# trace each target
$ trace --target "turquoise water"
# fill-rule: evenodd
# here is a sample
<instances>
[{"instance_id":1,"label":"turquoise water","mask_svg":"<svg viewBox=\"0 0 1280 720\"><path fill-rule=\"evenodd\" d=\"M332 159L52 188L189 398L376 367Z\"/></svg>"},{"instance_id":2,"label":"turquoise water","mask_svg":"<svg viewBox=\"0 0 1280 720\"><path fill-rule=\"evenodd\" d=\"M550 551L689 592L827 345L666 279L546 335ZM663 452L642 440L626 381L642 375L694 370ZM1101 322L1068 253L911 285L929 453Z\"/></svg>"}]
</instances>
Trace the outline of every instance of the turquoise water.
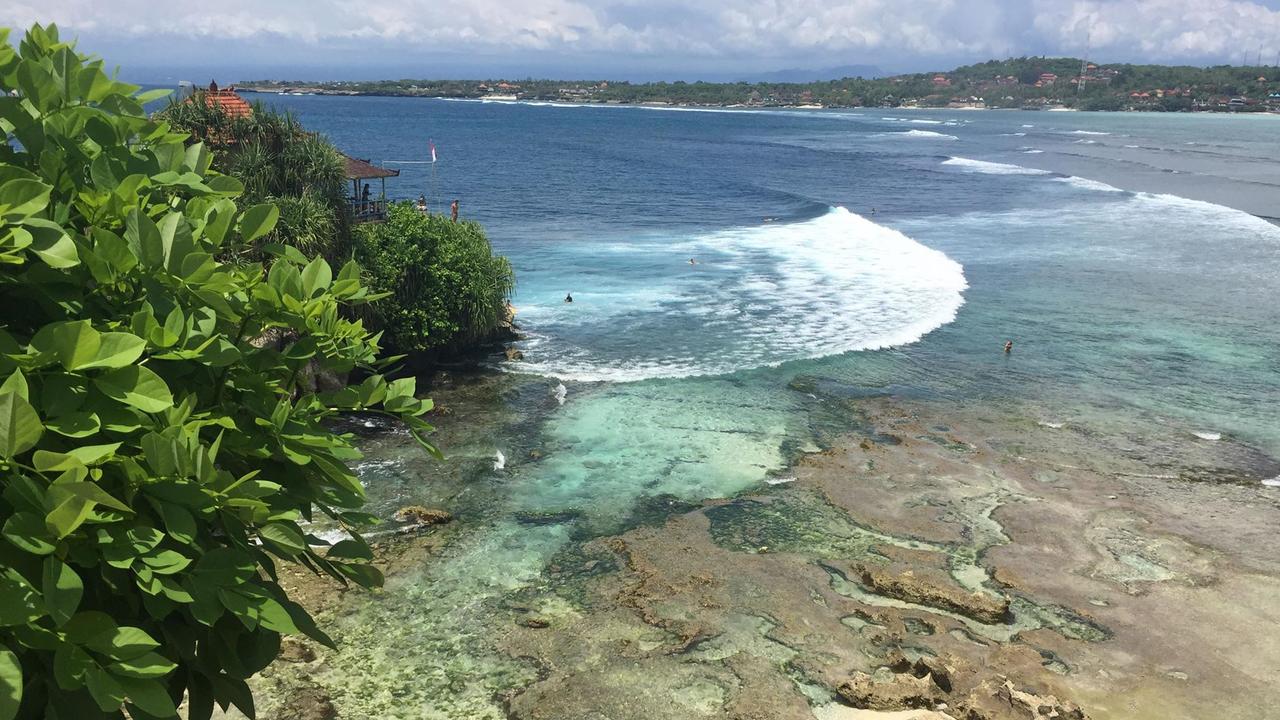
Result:
<instances>
[{"instance_id":1,"label":"turquoise water","mask_svg":"<svg viewBox=\"0 0 1280 720\"><path fill-rule=\"evenodd\" d=\"M459 197L464 215L481 220L516 269L525 361L494 366L507 373L459 394L459 413L441 421L447 464L435 465L397 434L371 434L361 474L379 514L414 502L448 508L462 524L439 557L397 577L379 600L353 603L338 621L343 672L324 676L345 711L391 717L503 717L492 696L531 680L534 669L500 655L492 638L514 599L536 595L544 612L573 612L546 599L556 588L546 569L587 541L708 498L727 497L784 475L790 458L829 442L854 423L840 399L880 393L910 394L960 406L989 405L1047 423L1070 422L1104 433L1166 433L1176 444L1209 432L1280 455L1280 228L1257 215L1280 216L1280 118L1000 112L708 112L619 108L579 108L385 98L272 97L351 154L377 161L421 161L429 137L440 147L440 165L406 164L387 190L406 199L428 193L435 208Z\"/></svg>"}]
</instances>

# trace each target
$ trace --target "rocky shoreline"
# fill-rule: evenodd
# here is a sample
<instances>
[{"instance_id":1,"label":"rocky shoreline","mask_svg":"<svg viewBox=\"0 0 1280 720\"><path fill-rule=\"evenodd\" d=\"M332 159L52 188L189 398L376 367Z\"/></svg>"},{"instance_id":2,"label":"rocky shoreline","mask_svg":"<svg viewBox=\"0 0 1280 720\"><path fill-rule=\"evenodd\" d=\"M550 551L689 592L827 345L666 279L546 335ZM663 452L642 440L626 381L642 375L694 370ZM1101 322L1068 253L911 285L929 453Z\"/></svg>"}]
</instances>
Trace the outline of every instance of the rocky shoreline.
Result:
<instances>
[{"instance_id":1,"label":"rocky shoreline","mask_svg":"<svg viewBox=\"0 0 1280 720\"><path fill-rule=\"evenodd\" d=\"M1052 427L1006 413L894 397L862 397L846 402L860 429L819 453L805 455L783 476L740 497L672 508L663 518L608 537L584 538L558 554L537 580L494 604L485 647L517 664L493 689L494 717L534 719L715 718L799 720L1222 719L1269 718L1280 701L1271 673L1279 665L1280 561L1272 550L1280 525L1280 493L1257 482L1274 470L1274 460L1228 441L1170 440L1164 428L1107 435L1074 424ZM410 590L415 574L466 535L466 519L388 538L377 547L389 589L371 598L298 574L287 580L325 622L348 616L354 607ZM291 641L281 659L257 684L273 717L300 720L365 717L360 700L325 688L329 673L360 673L362 668L332 667L329 651ZM449 717L442 707L406 708L395 717ZM341 643L379 643L377 633L338 636ZM412 513L435 522L443 517L419 508ZM459 689L479 680L462 671Z\"/></svg>"}]
</instances>

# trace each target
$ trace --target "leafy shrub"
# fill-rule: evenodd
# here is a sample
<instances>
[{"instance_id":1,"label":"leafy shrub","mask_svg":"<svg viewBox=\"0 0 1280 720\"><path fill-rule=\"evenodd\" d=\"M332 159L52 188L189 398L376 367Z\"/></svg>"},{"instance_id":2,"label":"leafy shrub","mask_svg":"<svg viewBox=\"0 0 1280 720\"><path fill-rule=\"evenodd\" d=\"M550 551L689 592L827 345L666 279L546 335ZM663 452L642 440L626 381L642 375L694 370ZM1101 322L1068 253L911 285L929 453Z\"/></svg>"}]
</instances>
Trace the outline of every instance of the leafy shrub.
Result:
<instances>
[{"instance_id":1,"label":"leafy shrub","mask_svg":"<svg viewBox=\"0 0 1280 720\"><path fill-rule=\"evenodd\" d=\"M369 284L375 291L388 293L388 297L363 309L372 326L384 331L389 346L400 353L455 349L492 335L507 317L507 301L514 286L514 275L506 257L495 256L481 225L470 221L454 222L442 216L422 213L410 202L391 204L386 222L356 227L355 258L366 271Z\"/></svg>"},{"instance_id":2,"label":"leafy shrub","mask_svg":"<svg viewBox=\"0 0 1280 720\"><path fill-rule=\"evenodd\" d=\"M378 376L328 394L310 390L300 381L318 369L341 373L375 364L378 346L360 322L348 320L340 308L372 299L352 262L335 275L323 259L308 260L296 248L265 246L271 265L240 262L241 249L272 232L278 212L271 204L236 208L240 182L210 170L210 150L144 115L141 103L153 97L114 79L57 37L57 28L36 26L15 51L0 34L0 231L0 480L0 719L172 718L184 697L190 719L209 718L215 703L254 714L246 679L275 658L282 633L302 632L325 644L330 641L276 583L276 563L296 563L346 582L373 587L382 581L356 528L371 519L359 512L364 490L346 463L359 456L347 437L333 434L324 423L341 409L374 409L403 419L420 439L429 402L415 399L412 379L388 383ZM350 538L329 546L305 530L316 509L351 531Z\"/></svg>"},{"instance_id":3,"label":"leafy shrub","mask_svg":"<svg viewBox=\"0 0 1280 720\"><path fill-rule=\"evenodd\" d=\"M202 142L214 152L213 168L238 179L245 187L238 204L242 207L267 202L275 203L281 208L281 222L266 240L294 246L308 254L318 253L334 264L350 257L351 231L347 216L345 166L336 148L324 137L308 131L291 115L275 112L259 103L254 103L252 115L231 118L219 105L202 102L203 91L197 91L192 102L172 102L158 116L173 127L191 133L189 143Z\"/></svg>"}]
</instances>

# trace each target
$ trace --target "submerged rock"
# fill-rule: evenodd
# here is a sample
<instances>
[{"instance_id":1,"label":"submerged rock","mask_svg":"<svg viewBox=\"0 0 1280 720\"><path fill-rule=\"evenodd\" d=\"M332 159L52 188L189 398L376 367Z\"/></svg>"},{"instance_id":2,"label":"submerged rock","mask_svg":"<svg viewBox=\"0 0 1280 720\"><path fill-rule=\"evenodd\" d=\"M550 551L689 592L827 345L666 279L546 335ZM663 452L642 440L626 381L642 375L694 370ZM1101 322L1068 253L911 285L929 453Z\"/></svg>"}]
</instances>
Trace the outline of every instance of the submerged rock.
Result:
<instances>
[{"instance_id":1,"label":"submerged rock","mask_svg":"<svg viewBox=\"0 0 1280 720\"><path fill-rule=\"evenodd\" d=\"M316 660L316 653L309 645L291 638L283 638L277 659L284 662L299 663L308 663Z\"/></svg>"},{"instance_id":2,"label":"submerged rock","mask_svg":"<svg viewBox=\"0 0 1280 720\"><path fill-rule=\"evenodd\" d=\"M451 514L446 511L413 505L402 508L393 516L396 521L410 523L418 525L434 525L450 522L453 518Z\"/></svg>"},{"instance_id":3,"label":"submerged rock","mask_svg":"<svg viewBox=\"0 0 1280 720\"><path fill-rule=\"evenodd\" d=\"M336 720L339 716L326 691L316 686L304 686L293 693L283 705L278 720Z\"/></svg>"},{"instance_id":4,"label":"submerged rock","mask_svg":"<svg viewBox=\"0 0 1280 720\"><path fill-rule=\"evenodd\" d=\"M523 352L515 348L507 347L503 353L508 361L516 361L523 360L524 357Z\"/></svg>"}]
</instances>

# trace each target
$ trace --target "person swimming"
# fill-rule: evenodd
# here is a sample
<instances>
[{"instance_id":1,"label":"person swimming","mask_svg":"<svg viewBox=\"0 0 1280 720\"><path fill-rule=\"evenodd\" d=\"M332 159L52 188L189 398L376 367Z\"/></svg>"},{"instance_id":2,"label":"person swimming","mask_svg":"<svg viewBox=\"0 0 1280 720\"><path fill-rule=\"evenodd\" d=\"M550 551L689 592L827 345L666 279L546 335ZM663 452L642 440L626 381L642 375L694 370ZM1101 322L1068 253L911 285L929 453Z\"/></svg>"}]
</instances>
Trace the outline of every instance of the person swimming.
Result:
<instances>
[{"instance_id":1,"label":"person swimming","mask_svg":"<svg viewBox=\"0 0 1280 720\"><path fill-rule=\"evenodd\" d=\"M564 300L565 303L572 303L574 302L571 293L570 293L568 294L567 294Z\"/></svg>"},{"instance_id":2,"label":"person swimming","mask_svg":"<svg viewBox=\"0 0 1280 720\"><path fill-rule=\"evenodd\" d=\"M1013 346L1013 342L1010 340L1004 344L1004 352L1007 354L1011 353Z\"/></svg>"}]
</instances>

